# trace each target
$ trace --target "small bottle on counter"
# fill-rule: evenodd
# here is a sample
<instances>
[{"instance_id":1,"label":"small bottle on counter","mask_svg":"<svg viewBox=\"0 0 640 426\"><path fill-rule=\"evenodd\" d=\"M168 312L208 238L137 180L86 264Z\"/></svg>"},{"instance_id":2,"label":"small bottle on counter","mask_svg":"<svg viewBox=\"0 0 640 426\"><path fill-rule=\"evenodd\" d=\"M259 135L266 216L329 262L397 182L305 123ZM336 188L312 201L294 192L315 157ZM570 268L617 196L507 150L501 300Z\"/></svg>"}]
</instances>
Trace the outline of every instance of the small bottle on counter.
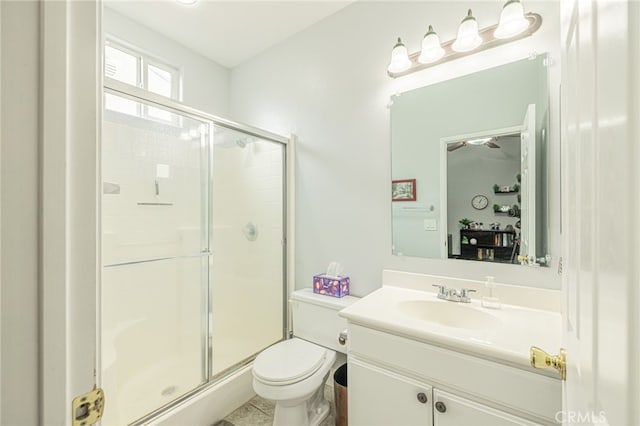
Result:
<instances>
[{"instance_id":1,"label":"small bottle on counter","mask_svg":"<svg viewBox=\"0 0 640 426\"><path fill-rule=\"evenodd\" d=\"M495 309L501 309L501 304L499 298L494 295L495 287L494 276L486 276L485 286L488 290L488 295L482 297L481 303L484 308Z\"/></svg>"}]
</instances>

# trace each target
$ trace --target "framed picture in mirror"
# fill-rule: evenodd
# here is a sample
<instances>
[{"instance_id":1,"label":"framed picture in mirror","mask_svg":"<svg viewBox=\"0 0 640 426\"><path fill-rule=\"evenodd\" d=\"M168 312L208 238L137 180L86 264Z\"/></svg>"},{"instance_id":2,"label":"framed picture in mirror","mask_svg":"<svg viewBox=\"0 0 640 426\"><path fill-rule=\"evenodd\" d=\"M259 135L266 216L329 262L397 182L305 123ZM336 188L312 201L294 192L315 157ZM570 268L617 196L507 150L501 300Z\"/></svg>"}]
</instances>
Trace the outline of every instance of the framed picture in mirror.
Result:
<instances>
[{"instance_id":1,"label":"framed picture in mirror","mask_svg":"<svg viewBox=\"0 0 640 426\"><path fill-rule=\"evenodd\" d=\"M405 179L401 180L392 180L392 201L416 201L416 179Z\"/></svg>"}]
</instances>

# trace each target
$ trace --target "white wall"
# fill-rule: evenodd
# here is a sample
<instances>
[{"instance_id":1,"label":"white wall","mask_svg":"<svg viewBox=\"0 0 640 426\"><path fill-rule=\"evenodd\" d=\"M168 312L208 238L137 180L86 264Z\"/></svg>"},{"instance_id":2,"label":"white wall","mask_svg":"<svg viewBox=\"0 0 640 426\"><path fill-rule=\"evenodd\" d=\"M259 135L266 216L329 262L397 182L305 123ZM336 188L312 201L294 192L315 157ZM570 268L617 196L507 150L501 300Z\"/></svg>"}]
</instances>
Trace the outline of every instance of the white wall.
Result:
<instances>
[{"instance_id":1,"label":"white wall","mask_svg":"<svg viewBox=\"0 0 640 426\"><path fill-rule=\"evenodd\" d=\"M357 2L251 60L232 70L230 112L233 119L249 123L282 134L295 133L299 138L296 163L297 192L296 255L296 287L309 287L313 274L321 272L332 259L342 262L352 279L352 293L362 296L381 286L381 269L388 268L476 279L488 274L496 276L497 281L559 289L559 280L554 268L535 269L467 262L395 257L391 255L390 156L390 132L388 102L393 94L527 57L531 51L549 52L557 63L558 57L558 6L556 2L527 3L527 7L542 14L544 24L535 36L395 80L386 75L389 54L397 36L403 36L410 51L416 51L428 24L433 24L444 41L453 38L457 27L468 6L472 7L481 27L496 24L503 1L458 3L442 2ZM558 85L559 65L551 66L551 149L554 160L549 181L555 182L550 191L551 253L557 257L560 252L559 232L558 111Z\"/></svg>"},{"instance_id":2,"label":"white wall","mask_svg":"<svg viewBox=\"0 0 640 426\"><path fill-rule=\"evenodd\" d=\"M1 44L2 93L1 106L1 185L0 189L2 212L0 228L2 232L0 249L2 253L1 292L1 384L0 425L31 425L38 424L39 397L38 392L38 268L39 264L38 239L38 170L39 144L38 140L39 50L39 4L35 2L20 2L2 1L0 5L2 16L0 40Z\"/></svg>"},{"instance_id":3,"label":"white wall","mask_svg":"<svg viewBox=\"0 0 640 426\"><path fill-rule=\"evenodd\" d=\"M103 14L103 25L104 33L108 36L114 36L116 40L126 42L171 65L179 67L182 73L183 80L182 93L182 101L192 107L215 115L228 116L229 86L229 70L213 61L202 56L166 37L124 16L105 6Z\"/></svg>"}]
</instances>

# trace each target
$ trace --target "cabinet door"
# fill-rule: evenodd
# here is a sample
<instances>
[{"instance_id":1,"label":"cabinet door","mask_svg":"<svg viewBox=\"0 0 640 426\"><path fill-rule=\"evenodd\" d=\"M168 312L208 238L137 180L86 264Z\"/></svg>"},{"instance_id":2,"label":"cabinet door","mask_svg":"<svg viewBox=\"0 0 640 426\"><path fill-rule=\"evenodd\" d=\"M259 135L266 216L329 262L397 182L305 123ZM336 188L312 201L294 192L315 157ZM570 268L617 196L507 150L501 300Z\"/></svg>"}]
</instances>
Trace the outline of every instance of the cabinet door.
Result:
<instances>
[{"instance_id":1,"label":"cabinet door","mask_svg":"<svg viewBox=\"0 0 640 426\"><path fill-rule=\"evenodd\" d=\"M432 425L432 388L422 383L355 360L350 359L348 366L348 421L350 426L404 426Z\"/></svg>"},{"instance_id":2,"label":"cabinet door","mask_svg":"<svg viewBox=\"0 0 640 426\"><path fill-rule=\"evenodd\" d=\"M434 388L433 393L434 416L433 420L435 426L488 426L511 425L537 425L527 420L487 406L435 389Z\"/></svg>"}]
</instances>

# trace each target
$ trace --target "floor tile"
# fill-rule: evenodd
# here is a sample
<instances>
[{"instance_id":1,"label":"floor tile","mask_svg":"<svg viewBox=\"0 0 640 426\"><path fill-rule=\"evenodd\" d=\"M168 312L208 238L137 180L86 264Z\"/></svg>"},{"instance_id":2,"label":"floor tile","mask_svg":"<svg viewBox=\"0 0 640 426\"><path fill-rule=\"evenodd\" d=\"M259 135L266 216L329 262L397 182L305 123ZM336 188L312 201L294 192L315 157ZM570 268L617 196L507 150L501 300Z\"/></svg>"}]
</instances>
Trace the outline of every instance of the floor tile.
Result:
<instances>
[{"instance_id":1,"label":"floor tile","mask_svg":"<svg viewBox=\"0 0 640 426\"><path fill-rule=\"evenodd\" d=\"M335 420L333 415L331 413L324 421L320 423L320 426L334 426L335 424Z\"/></svg>"},{"instance_id":2,"label":"floor tile","mask_svg":"<svg viewBox=\"0 0 640 426\"><path fill-rule=\"evenodd\" d=\"M333 402L334 398L334 390L333 386L327 385L325 385L324 391L324 395L325 399L329 401L329 402Z\"/></svg>"},{"instance_id":3,"label":"floor tile","mask_svg":"<svg viewBox=\"0 0 640 426\"><path fill-rule=\"evenodd\" d=\"M235 426L271 426L273 421L272 417L266 414L252 405L248 403L236 410L224 419L225 420L231 423Z\"/></svg>"},{"instance_id":4,"label":"floor tile","mask_svg":"<svg viewBox=\"0 0 640 426\"><path fill-rule=\"evenodd\" d=\"M275 405L273 402L267 400L257 395L249 401L249 403L269 416L274 417Z\"/></svg>"},{"instance_id":5,"label":"floor tile","mask_svg":"<svg viewBox=\"0 0 640 426\"><path fill-rule=\"evenodd\" d=\"M234 426L272 426L275 404L258 396L256 396L225 418L224 421L230 422ZM324 389L324 395L331 405L330 414L319 426L333 426L335 423L335 409L333 401L334 397L333 388L331 385L326 385Z\"/></svg>"}]
</instances>

